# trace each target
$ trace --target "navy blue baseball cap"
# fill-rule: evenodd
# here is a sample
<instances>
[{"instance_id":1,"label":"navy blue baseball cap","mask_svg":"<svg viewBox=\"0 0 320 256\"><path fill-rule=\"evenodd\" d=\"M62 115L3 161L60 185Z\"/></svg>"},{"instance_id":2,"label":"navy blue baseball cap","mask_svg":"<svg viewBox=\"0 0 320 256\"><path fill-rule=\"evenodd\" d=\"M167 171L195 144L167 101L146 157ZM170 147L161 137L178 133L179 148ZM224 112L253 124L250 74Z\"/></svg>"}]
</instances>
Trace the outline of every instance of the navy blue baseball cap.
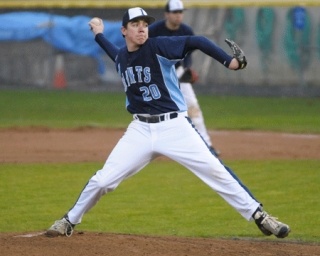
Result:
<instances>
[{"instance_id":1,"label":"navy blue baseball cap","mask_svg":"<svg viewBox=\"0 0 320 256\"><path fill-rule=\"evenodd\" d=\"M180 0L168 0L167 4L165 6L165 12L172 12L183 11L185 10L183 2Z\"/></svg>"},{"instance_id":2,"label":"navy blue baseball cap","mask_svg":"<svg viewBox=\"0 0 320 256\"><path fill-rule=\"evenodd\" d=\"M129 22L135 20L142 19L146 21L149 25L155 21L155 18L151 16L148 15L142 8L138 7L134 7L127 10L124 15L122 21L122 26L128 25L126 24Z\"/></svg>"}]
</instances>

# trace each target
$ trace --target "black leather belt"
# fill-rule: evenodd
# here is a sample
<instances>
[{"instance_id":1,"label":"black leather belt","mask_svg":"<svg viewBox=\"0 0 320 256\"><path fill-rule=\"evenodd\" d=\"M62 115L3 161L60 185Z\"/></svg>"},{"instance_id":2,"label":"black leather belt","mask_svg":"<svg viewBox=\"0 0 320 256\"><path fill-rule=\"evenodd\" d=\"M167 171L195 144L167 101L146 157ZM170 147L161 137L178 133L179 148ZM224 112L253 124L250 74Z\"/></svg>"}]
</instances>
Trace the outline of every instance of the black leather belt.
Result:
<instances>
[{"instance_id":1,"label":"black leather belt","mask_svg":"<svg viewBox=\"0 0 320 256\"><path fill-rule=\"evenodd\" d=\"M173 119L177 117L178 117L178 113L169 113L171 114L156 115L148 117L139 115L136 115L136 118L143 122L150 123L158 123L166 120Z\"/></svg>"}]
</instances>

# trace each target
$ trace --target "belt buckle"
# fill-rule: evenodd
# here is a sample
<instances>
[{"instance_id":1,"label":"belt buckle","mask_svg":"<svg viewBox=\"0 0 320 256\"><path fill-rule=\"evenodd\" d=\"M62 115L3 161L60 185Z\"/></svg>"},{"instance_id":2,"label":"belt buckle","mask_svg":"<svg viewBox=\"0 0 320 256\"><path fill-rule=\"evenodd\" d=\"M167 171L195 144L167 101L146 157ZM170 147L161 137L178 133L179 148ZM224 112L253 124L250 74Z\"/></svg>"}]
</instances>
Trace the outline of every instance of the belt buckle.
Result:
<instances>
[{"instance_id":1,"label":"belt buckle","mask_svg":"<svg viewBox=\"0 0 320 256\"><path fill-rule=\"evenodd\" d=\"M150 123L158 123L160 118L158 117L160 116L152 116L147 118L149 124Z\"/></svg>"}]
</instances>

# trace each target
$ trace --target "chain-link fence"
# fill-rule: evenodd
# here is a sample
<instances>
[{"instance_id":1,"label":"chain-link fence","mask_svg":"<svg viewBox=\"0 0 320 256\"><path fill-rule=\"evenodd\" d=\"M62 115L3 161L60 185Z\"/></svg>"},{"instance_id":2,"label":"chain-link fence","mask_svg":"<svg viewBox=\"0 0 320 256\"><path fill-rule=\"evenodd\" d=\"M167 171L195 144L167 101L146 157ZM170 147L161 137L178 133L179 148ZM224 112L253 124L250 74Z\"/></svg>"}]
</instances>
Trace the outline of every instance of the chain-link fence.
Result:
<instances>
[{"instance_id":1,"label":"chain-link fence","mask_svg":"<svg viewBox=\"0 0 320 256\"><path fill-rule=\"evenodd\" d=\"M243 85L243 84L251 86L253 90L265 90L261 87L273 86L277 89L285 88L295 90L320 86L320 78L318 72L320 45L318 40L320 29L320 18L319 14L320 8L307 8L296 6L298 7L281 7L273 8L269 7L239 8L197 9L190 10L188 23L192 25L199 34L205 34L220 45L226 50L228 50L224 42L224 38L230 38L237 42L244 50L248 58L249 64L247 69L240 73L236 72L230 73L211 59L198 52L195 55L196 65L201 75L203 84ZM196 17L200 16L208 18L203 23L213 25L205 26L197 21Z\"/></svg>"},{"instance_id":2,"label":"chain-link fence","mask_svg":"<svg viewBox=\"0 0 320 256\"><path fill-rule=\"evenodd\" d=\"M195 33L207 36L227 51L230 51L224 42L224 38L231 38L241 46L247 55L249 62L248 68L240 72L234 72L226 69L221 65L198 51L193 53L194 67L199 74L200 79L195 89L205 93L275 95L297 95L320 96L320 79L318 68L320 60L320 6L306 7L295 6L271 7L254 7L188 8L185 12L185 22L193 27ZM57 49L49 43L38 38L26 41L0 40L0 52L1 56L0 65L0 86L22 86L26 87L35 86L46 88L60 87L75 88L91 88L122 90L121 82L116 73L114 66L104 54L101 58L106 65L101 73L101 67L95 58ZM106 20L120 21L125 8L115 8L111 9L101 8L51 8L47 9L26 9L22 11L43 12L66 17L85 16L91 17L98 16ZM146 8L148 13L160 20L163 16L163 8ZM2 13L19 12L22 10L6 10ZM0 23L0 37L9 31L3 31ZM91 43L95 44L93 38Z\"/></svg>"}]
</instances>

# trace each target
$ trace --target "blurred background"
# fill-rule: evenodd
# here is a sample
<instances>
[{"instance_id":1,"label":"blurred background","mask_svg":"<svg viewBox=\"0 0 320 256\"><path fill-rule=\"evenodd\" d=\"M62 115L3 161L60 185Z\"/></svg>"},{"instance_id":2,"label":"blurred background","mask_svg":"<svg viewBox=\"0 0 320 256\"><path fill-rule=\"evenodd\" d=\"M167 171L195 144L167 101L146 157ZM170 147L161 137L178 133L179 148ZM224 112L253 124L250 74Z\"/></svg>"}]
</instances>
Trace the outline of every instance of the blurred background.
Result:
<instances>
[{"instance_id":1,"label":"blurred background","mask_svg":"<svg viewBox=\"0 0 320 256\"><path fill-rule=\"evenodd\" d=\"M227 95L320 97L320 0L292 1L261 0L257 3L247 0L184 0L185 7L184 22L192 27L197 35L205 35L231 54L230 50L224 41L227 37L238 43L245 52L249 63L246 69L240 72L234 72L226 69L220 64L199 51L193 52L193 68L199 73L199 80L194 86L196 92L206 94ZM111 41L119 46L125 45L120 32L122 15L128 7L140 6L158 20L163 18L166 1L150 0L135 1L131 0L45 0L23 0L0 0L0 88L34 88L68 90L122 91L123 87L113 64L95 42L88 25L89 20L95 16L102 18L105 24L105 34Z\"/></svg>"}]
</instances>

